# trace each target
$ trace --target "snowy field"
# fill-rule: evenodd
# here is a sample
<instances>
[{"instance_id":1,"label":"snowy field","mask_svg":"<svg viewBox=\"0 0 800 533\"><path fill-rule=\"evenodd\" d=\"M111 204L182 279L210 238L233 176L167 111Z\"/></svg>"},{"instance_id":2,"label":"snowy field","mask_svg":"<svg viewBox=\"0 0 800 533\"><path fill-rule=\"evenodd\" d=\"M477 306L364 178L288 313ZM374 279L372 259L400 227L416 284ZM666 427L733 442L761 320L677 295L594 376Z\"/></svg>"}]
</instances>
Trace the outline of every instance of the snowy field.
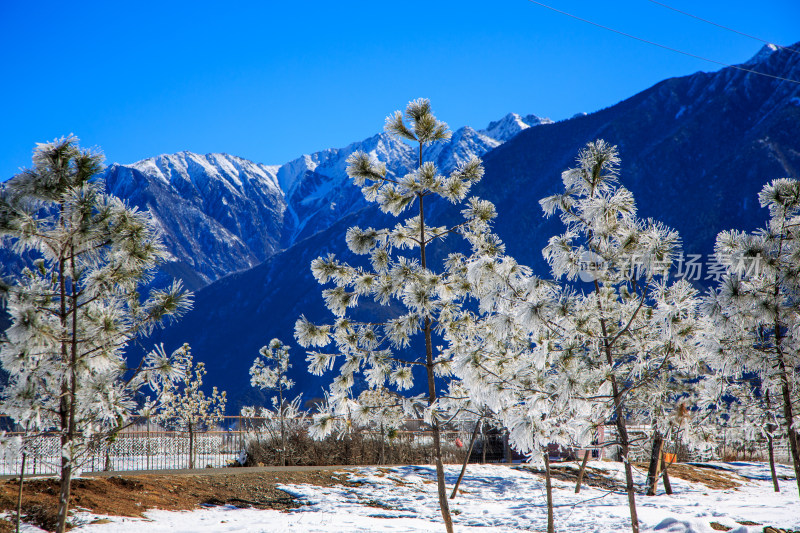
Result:
<instances>
[{"instance_id":1,"label":"snowy field","mask_svg":"<svg viewBox=\"0 0 800 533\"><path fill-rule=\"evenodd\" d=\"M368 467L341 473L341 479L364 483L356 487L335 486L285 485L280 487L306 504L288 512L217 507L184 512L150 511L145 519L110 517L111 523L88 524L99 516L78 513L85 525L73 530L89 533L199 533L222 532L274 533L283 532L419 532L444 531L438 508L434 469L428 465L380 468ZM711 521L729 527L733 533L760 533L766 524L791 529L800 529L800 502L794 480L781 480L781 494L773 493L768 467L760 463L708 463L746 476L738 489L716 490L672 477L673 495L637 496L637 504L643 530L664 533L712 533ZM546 531L546 511L543 479L523 469L502 465L470 465L461 487L463 491L451 504L456 531L464 533ZM557 531L581 533L629 532L626 494L583 487L579 495L574 494L574 484L554 480L554 497ZM622 480L623 475L620 463L592 461L589 465ZM448 484L451 489L459 470L459 466L448 465ZM779 464L779 476L793 477L790 468ZM741 526L740 521L754 522L761 525ZM639 471L637 481L644 482L644 476ZM28 532L39 531L29 527Z\"/></svg>"}]
</instances>

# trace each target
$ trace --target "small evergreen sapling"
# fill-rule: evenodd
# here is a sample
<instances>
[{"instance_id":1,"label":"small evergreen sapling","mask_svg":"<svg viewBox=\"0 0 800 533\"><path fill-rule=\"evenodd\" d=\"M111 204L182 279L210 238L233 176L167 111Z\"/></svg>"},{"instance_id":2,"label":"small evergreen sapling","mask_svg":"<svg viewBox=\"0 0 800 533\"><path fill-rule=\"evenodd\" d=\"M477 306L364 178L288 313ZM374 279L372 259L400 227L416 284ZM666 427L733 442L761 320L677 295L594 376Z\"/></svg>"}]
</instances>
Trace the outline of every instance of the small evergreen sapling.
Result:
<instances>
[{"instance_id":1,"label":"small evergreen sapling","mask_svg":"<svg viewBox=\"0 0 800 533\"><path fill-rule=\"evenodd\" d=\"M279 425L279 433L281 445L281 462L282 466L287 466L287 417L297 413L300 400L299 396L291 401L287 401L286 394L294 385L294 381L288 378L287 372L291 366L288 346L284 345L279 339L272 339L269 345L261 348L259 352L261 357L255 359L250 369L251 381L251 386L268 391L274 391L278 394L271 399L275 413L271 412L262 412L262 417L271 418L276 412Z\"/></svg>"},{"instance_id":2,"label":"small evergreen sapling","mask_svg":"<svg viewBox=\"0 0 800 533\"><path fill-rule=\"evenodd\" d=\"M189 434L189 459L188 468L193 469L195 464L195 434L197 430L209 427L223 420L226 402L226 392L219 392L216 387L212 387L212 393L209 397L201 390L206 372L204 362L194 364L189 345L185 344L173 353L172 357L180 360L186 371L174 385L164 392L161 404L161 408L156 418L161 423ZM155 351L163 356L164 352L163 346L159 346Z\"/></svg>"}]
</instances>

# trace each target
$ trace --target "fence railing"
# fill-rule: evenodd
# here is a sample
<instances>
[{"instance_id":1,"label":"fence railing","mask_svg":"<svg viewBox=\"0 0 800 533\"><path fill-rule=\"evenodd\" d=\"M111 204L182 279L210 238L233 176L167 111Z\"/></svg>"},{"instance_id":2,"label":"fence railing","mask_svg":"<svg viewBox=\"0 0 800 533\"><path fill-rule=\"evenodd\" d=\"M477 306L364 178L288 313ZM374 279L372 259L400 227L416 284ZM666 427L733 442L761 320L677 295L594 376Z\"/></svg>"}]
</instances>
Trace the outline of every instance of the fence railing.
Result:
<instances>
[{"instance_id":1,"label":"fence railing","mask_svg":"<svg viewBox=\"0 0 800 533\"><path fill-rule=\"evenodd\" d=\"M267 448L278 446L276 420L257 417L226 416L215 427L195 429L192 440L194 449L190 450L189 432L172 430L147 417L138 418L119 432L112 441L91 444L82 456L81 470L85 472L159 470L188 468L192 452L194 468L215 468L231 466L243 458L249 442L258 441ZM357 428L358 441L341 440L342 446L308 444L309 439L305 436L306 445L316 449L299 456L290 457L289 464L337 464L375 464L381 462L432 462L432 434L420 420L408 420L389 437L377 428ZM58 434L41 434L25 438L26 475L57 474L60 469L60 440ZM736 446L722 442L710 449L700 452L676 445L666 451L676 454L679 461L703 461L735 458L742 459L765 460L767 456L766 442L758 441ZM451 463L462 462L475 422L467 420L452 423L442 430L443 460ZM482 432L476 442L471 460L505 461L512 457L503 434L496 431ZM631 460L648 461L650 449L647 428L632 426L628 431L636 443L631 449ZM616 436L613 426L605 426L598 431L598 444L589 447L594 458L614 457L613 448L608 446ZM22 455L0 456L0 474L11 475L19 474ZM776 460L787 463L789 456L786 441L776 440L775 445ZM5 429L7 438L23 434L16 431L10 419L0 415L0 428ZM551 455L567 458L583 455L583 450L566 450L551 447ZM289 421L288 425L303 435L311 421L306 418Z\"/></svg>"},{"instance_id":2,"label":"fence railing","mask_svg":"<svg viewBox=\"0 0 800 533\"><path fill-rule=\"evenodd\" d=\"M191 452L195 468L216 468L230 466L241 460L249 442L259 438L263 441L270 441L264 436L276 434L277 420L255 417L227 416L213 427L195 429L192 436L193 450L190 450L190 436L188 431L177 431L169 429L155 421L145 417L138 418L116 434L113 440L89 445L82 455L80 468L83 472L156 470L189 468ZM26 460L25 475L42 475L58 473L60 468L60 436L54 432L25 437ZM376 428L361 428L357 430L362 441L381 442L387 449L386 457L392 458L391 450L400 447L427 450L433 442L432 432L424 429L421 421L408 420L400 430L395 430L390 439ZM462 461L464 451L456 445L457 438L464 442L469 438L474 422L452 425L442 431L444 460L448 462ZM22 455L0 457L0 474L9 475L19 474ZM6 428L6 438L25 434L15 430L8 417L0 416L0 427ZM288 425L305 431L310 423L308 418L288 421ZM363 463L358 447L349 452L354 464ZM433 460L422 452L421 460Z\"/></svg>"}]
</instances>

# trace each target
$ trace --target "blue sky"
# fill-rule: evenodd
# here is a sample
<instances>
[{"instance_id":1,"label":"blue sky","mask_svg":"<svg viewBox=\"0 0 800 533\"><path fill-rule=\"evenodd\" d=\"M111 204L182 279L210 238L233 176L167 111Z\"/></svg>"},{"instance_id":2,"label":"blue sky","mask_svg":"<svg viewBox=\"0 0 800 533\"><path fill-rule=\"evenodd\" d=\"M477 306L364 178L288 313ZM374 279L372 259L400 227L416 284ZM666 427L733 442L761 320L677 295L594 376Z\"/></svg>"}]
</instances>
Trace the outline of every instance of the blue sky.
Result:
<instances>
[{"instance_id":1,"label":"blue sky","mask_svg":"<svg viewBox=\"0 0 800 533\"><path fill-rule=\"evenodd\" d=\"M75 132L83 146L100 146L110 162L128 163L151 156L179 151L226 152L267 164L280 164L305 153L348 144L380 131L384 116L416 97L430 97L437 115L454 127L469 125L479 128L509 112L532 113L557 120L610 106L666 78L720 67L637 42L550 11L526 0L363 2L291 2L261 1L19 2L0 0L0 59L3 75L0 92L0 179L6 179L28 164L34 144ZM726 63L741 63L760 49L761 43L678 14L647 0L591 1L548 0L543 3L619 30ZM800 3L795 0L721 1L662 0L669 5L785 46L800 40Z\"/></svg>"}]
</instances>

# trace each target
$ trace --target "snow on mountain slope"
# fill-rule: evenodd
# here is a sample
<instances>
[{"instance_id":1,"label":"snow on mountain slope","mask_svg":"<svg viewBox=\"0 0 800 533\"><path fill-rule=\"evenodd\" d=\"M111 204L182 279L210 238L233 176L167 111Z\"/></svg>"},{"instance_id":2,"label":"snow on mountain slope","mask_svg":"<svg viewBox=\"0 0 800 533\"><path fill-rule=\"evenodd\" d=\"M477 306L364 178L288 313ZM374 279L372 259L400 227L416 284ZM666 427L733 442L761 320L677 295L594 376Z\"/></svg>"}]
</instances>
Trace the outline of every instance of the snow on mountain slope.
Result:
<instances>
[{"instance_id":1,"label":"snow on mountain slope","mask_svg":"<svg viewBox=\"0 0 800 533\"><path fill-rule=\"evenodd\" d=\"M287 246L330 226L333 222L348 214L364 207L366 203L357 187L352 184L346 174L346 158L356 150L361 150L382 161L387 162L389 175L400 176L413 170L418 162L415 148L385 133L382 133L340 149L330 149L304 156L282 166L278 172L278 180L286 195L288 205L283 244ZM552 123L531 114L523 118L512 113L500 120L491 123L487 129L479 131L467 126L456 130L449 142L430 145L423 150L423 160L435 162L442 173L447 173L474 156L480 157L521 131L535 125Z\"/></svg>"},{"instance_id":2,"label":"snow on mountain slope","mask_svg":"<svg viewBox=\"0 0 800 533\"><path fill-rule=\"evenodd\" d=\"M510 139L522 131L531 127L544 124L550 124L554 122L548 118L542 118L532 114L522 117L515 113L510 113L499 120L491 122L486 129L480 131L481 134L496 140L501 143Z\"/></svg>"},{"instance_id":3,"label":"snow on mountain slope","mask_svg":"<svg viewBox=\"0 0 800 533\"><path fill-rule=\"evenodd\" d=\"M387 161L389 176L400 176L408 172L414 163L415 155L412 147L386 134L382 133L359 142L353 143L343 148L326 150L303 156L280 167L278 171L278 179L285 193L288 208L284 224L284 245L289 245L330 226L335 220L366 205L358 188L351 184L346 173L346 159L357 150L363 151L382 161Z\"/></svg>"},{"instance_id":4,"label":"snow on mountain slope","mask_svg":"<svg viewBox=\"0 0 800 533\"><path fill-rule=\"evenodd\" d=\"M205 284L231 272L252 267L269 257L278 249L286 204L277 180L277 167L257 164L228 154L199 155L187 151L148 159L129 165L114 164L104 172L108 191L127 200L132 204L151 211L164 232L165 242L174 260L171 270L190 278L189 272L198 277L189 285Z\"/></svg>"},{"instance_id":5,"label":"snow on mountain slope","mask_svg":"<svg viewBox=\"0 0 800 533\"><path fill-rule=\"evenodd\" d=\"M331 148L303 156L279 166L264 165L226 154L201 155L189 152L158 156L127 165L114 164L105 171L108 191L143 209L150 209L163 230L166 244L174 260L163 269L167 275L182 277L190 287L199 288L228 274L250 268L266 260L278 251L329 227L343 217L364 207L366 203L357 187L352 184L346 174L347 159L354 151L361 150L388 164L389 176L401 176L417 167L416 149L384 132L342 148ZM548 119L510 114L479 132L467 126L455 131L450 142L436 144L425 149L423 159L435 161L443 172L448 172L473 156L480 156L532 125L550 123Z\"/></svg>"}]
</instances>

